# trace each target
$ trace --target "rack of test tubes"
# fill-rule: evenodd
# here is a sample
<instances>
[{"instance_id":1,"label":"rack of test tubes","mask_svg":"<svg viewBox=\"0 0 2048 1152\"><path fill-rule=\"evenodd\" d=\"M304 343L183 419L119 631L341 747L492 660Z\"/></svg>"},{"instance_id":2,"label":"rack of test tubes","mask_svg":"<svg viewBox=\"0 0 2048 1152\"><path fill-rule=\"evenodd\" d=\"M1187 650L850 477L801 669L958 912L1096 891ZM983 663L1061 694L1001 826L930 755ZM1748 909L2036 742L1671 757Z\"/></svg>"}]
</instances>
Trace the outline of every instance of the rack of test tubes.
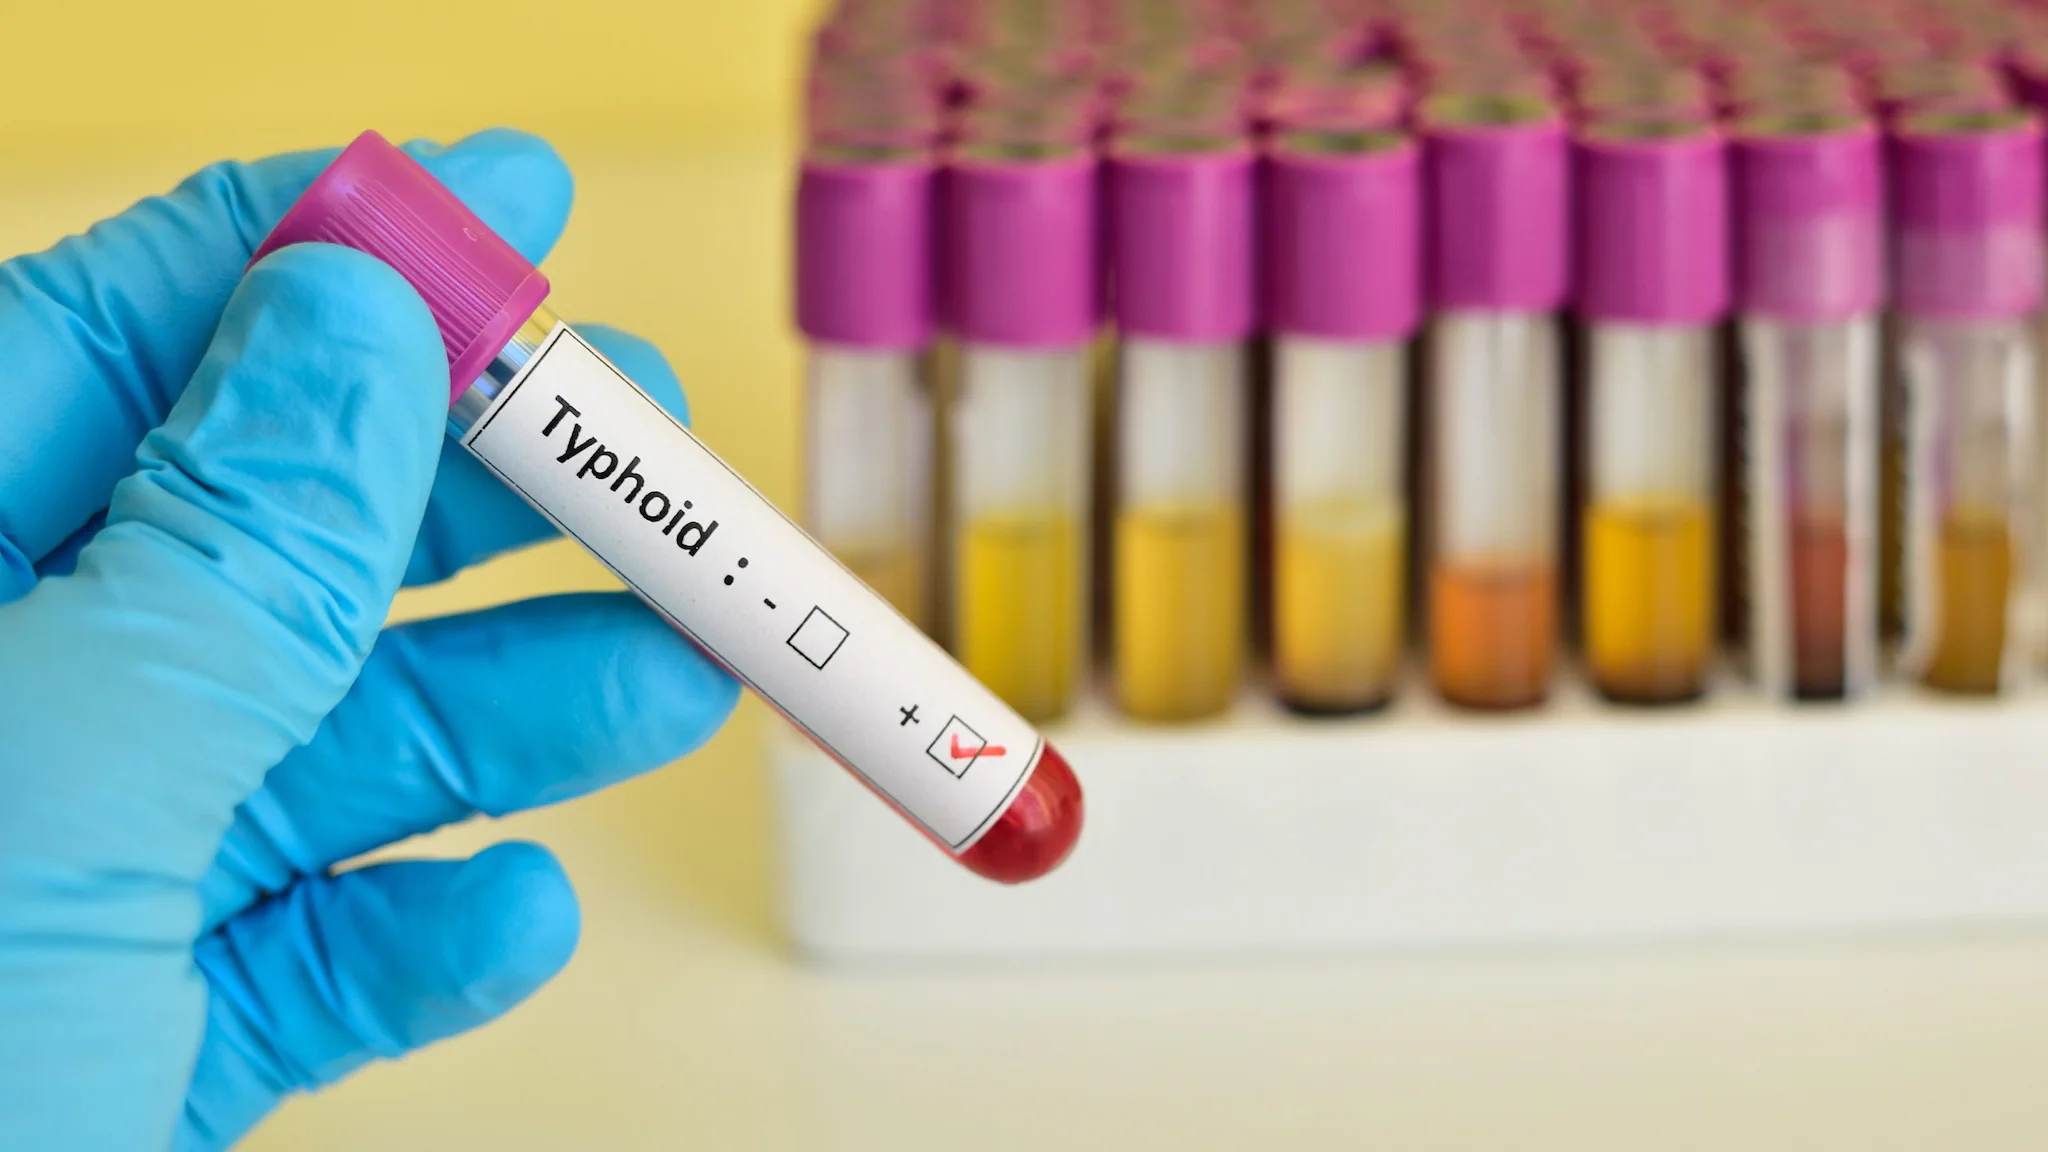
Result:
<instances>
[{"instance_id":1,"label":"rack of test tubes","mask_svg":"<svg viewBox=\"0 0 2048 1152\"><path fill-rule=\"evenodd\" d=\"M2048 396L2040 363L2048 10L2006 0L840 0L814 35L795 208L797 326L808 343L805 527L1023 715L1050 728L1088 790L1089 829L1071 863L1040 885L993 891L906 838L851 782L792 740L775 755L790 935L818 956L953 956L1420 945L2048 920L2048 592Z\"/></svg>"}]
</instances>

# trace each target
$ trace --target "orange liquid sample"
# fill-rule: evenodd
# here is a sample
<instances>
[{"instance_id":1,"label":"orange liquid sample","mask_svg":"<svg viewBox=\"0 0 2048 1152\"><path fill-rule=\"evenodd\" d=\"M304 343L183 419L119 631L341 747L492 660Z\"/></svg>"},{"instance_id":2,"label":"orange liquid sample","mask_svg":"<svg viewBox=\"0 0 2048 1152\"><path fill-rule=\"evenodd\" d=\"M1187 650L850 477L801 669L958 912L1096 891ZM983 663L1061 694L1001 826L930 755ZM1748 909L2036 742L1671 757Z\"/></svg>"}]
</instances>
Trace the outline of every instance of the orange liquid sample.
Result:
<instances>
[{"instance_id":1,"label":"orange liquid sample","mask_svg":"<svg viewBox=\"0 0 2048 1152\"><path fill-rule=\"evenodd\" d=\"M1930 687L1960 693L1993 694L1998 691L2004 649L2012 560L2011 543L2003 515L1994 511L1952 510L1942 523L1938 545L1939 614L1933 655L1923 679Z\"/></svg>"},{"instance_id":2,"label":"orange liquid sample","mask_svg":"<svg viewBox=\"0 0 2048 1152\"><path fill-rule=\"evenodd\" d=\"M1589 509L1585 521L1584 613L1586 658L1596 687L1609 698L1638 703L1656 703L1691 699L1702 690L1713 630L1713 588L1712 530L1709 510L1702 500L1649 500L1606 502Z\"/></svg>"},{"instance_id":3,"label":"orange liquid sample","mask_svg":"<svg viewBox=\"0 0 2048 1152\"><path fill-rule=\"evenodd\" d=\"M1545 698L1554 660L1557 626L1555 566L1545 562L1441 564L1432 573L1430 587L1430 646L1433 677L1440 693L1452 703L1474 708L1505 709L1534 705Z\"/></svg>"},{"instance_id":4,"label":"orange liquid sample","mask_svg":"<svg viewBox=\"0 0 2048 1152\"><path fill-rule=\"evenodd\" d=\"M1836 698L1845 692L1846 597L1848 564L1845 528L1840 516L1802 516L1792 525L1791 553L1791 582L1794 649L1794 691L1801 698Z\"/></svg>"}]
</instances>

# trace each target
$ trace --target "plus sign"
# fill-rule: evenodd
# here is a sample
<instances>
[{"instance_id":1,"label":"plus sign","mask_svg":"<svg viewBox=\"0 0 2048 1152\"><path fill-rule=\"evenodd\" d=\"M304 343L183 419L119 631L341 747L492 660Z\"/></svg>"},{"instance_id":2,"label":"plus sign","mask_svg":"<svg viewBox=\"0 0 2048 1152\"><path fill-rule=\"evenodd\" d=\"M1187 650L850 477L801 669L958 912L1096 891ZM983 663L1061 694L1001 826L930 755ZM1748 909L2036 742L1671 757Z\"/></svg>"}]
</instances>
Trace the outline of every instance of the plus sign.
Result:
<instances>
[{"instance_id":1,"label":"plus sign","mask_svg":"<svg viewBox=\"0 0 2048 1152\"><path fill-rule=\"evenodd\" d=\"M899 727L912 723L920 723L916 715L918 708L915 704L905 708L899 708L899 712L903 714L903 720L899 722Z\"/></svg>"}]
</instances>

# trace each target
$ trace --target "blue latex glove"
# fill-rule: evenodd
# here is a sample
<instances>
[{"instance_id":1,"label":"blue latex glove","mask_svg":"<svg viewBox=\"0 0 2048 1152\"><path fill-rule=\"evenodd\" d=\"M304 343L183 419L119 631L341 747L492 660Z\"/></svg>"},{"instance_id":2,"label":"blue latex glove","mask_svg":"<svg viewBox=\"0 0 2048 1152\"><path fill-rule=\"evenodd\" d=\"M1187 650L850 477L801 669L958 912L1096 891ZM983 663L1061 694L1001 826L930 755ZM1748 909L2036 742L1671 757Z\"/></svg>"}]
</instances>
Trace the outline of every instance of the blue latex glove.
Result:
<instances>
[{"instance_id":1,"label":"blue latex glove","mask_svg":"<svg viewBox=\"0 0 2048 1152\"><path fill-rule=\"evenodd\" d=\"M0 265L0 1149L214 1149L236 1140L286 1095L481 1024L526 997L565 964L578 937L578 909L559 865L539 846L502 844L463 862L403 862L332 874L337 861L451 822L562 800L665 763L704 742L734 706L736 685L653 615L622 594L555 597L381 632L394 592L548 535L547 524L444 438L446 358L427 308L395 273L367 257L327 245L288 248L242 275L254 246L333 152L217 166L48 252ZM546 144L496 131L414 154L531 260L543 257L567 220L571 179ZM583 328L631 375L680 413L682 394L659 353L635 338Z\"/></svg>"}]
</instances>

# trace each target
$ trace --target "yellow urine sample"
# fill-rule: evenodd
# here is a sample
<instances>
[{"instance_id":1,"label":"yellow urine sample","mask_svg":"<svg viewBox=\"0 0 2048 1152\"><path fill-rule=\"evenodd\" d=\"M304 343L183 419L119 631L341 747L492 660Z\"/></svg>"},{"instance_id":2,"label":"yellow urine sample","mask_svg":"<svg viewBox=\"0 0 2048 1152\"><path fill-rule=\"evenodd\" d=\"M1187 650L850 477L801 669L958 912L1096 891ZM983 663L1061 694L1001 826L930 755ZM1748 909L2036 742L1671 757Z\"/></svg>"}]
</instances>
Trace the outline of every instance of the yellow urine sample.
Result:
<instances>
[{"instance_id":1,"label":"yellow urine sample","mask_svg":"<svg viewBox=\"0 0 2048 1152\"><path fill-rule=\"evenodd\" d=\"M1041 513L992 514L969 522L960 534L956 556L954 631L957 654L967 669L1027 719L1044 722L1063 714L1073 698L1079 665L1082 599L1078 524L1072 514L1049 510Z\"/></svg>"},{"instance_id":2,"label":"yellow urine sample","mask_svg":"<svg viewBox=\"0 0 2048 1152\"><path fill-rule=\"evenodd\" d=\"M1120 707L1134 718L1162 721L1189 720L1222 712L1232 703L1241 679L1246 639L1245 541L1242 513L1235 507L1220 503L1210 507L1130 508L1117 513L1114 534L1114 677Z\"/></svg>"},{"instance_id":3,"label":"yellow urine sample","mask_svg":"<svg viewBox=\"0 0 2048 1152\"><path fill-rule=\"evenodd\" d=\"M833 553L845 567L921 629L929 630L925 572L918 548L906 543L876 545L857 543L830 547Z\"/></svg>"},{"instance_id":4,"label":"yellow urine sample","mask_svg":"<svg viewBox=\"0 0 2048 1152\"><path fill-rule=\"evenodd\" d=\"M1711 514L1703 500L1669 499L1604 502L1589 509L1585 526L1584 617L1586 655L1592 679L1604 695L1621 700L1650 703L1684 700L1702 691L1715 627Z\"/></svg>"},{"instance_id":5,"label":"yellow urine sample","mask_svg":"<svg viewBox=\"0 0 2048 1152\"><path fill-rule=\"evenodd\" d=\"M1938 609L1933 654L1923 678L1928 686L1958 693L1992 694L1998 692L2003 659L2012 563L2011 541L2004 515L1995 509L1954 508L1943 518L1937 548Z\"/></svg>"},{"instance_id":6,"label":"yellow urine sample","mask_svg":"<svg viewBox=\"0 0 2048 1152\"><path fill-rule=\"evenodd\" d=\"M1315 711L1361 709L1386 701L1402 650L1405 518L1399 504L1385 499L1335 498L1305 502L1284 510L1279 518L1274 589L1275 671L1283 701L1292 706Z\"/></svg>"}]
</instances>

